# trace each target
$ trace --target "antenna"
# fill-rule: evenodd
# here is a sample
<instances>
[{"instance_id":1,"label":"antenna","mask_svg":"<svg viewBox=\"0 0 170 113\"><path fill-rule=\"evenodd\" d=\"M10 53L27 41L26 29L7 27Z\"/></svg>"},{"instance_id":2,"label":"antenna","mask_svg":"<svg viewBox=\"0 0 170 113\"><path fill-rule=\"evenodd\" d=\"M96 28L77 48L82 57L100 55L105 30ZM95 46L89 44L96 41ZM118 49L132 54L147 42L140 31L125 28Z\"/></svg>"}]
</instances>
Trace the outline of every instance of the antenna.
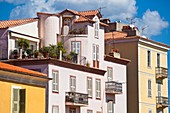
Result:
<instances>
[{"instance_id":1,"label":"antenna","mask_svg":"<svg viewBox=\"0 0 170 113\"><path fill-rule=\"evenodd\" d=\"M141 30L142 30L142 36L144 34L144 30L149 26L147 25L148 26L143 26Z\"/></svg>"},{"instance_id":2,"label":"antenna","mask_svg":"<svg viewBox=\"0 0 170 113\"><path fill-rule=\"evenodd\" d=\"M134 18L127 17L126 20L129 21L129 24L133 24L137 22L134 20Z\"/></svg>"},{"instance_id":3,"label":"antenna","mask_svg":"<svg viewBox=\"0 0 170 113\"><path fill-rule=\"evenodd\" d=\"M102 6L104 7L100 7L97 9L101 14L102 9L106 8L106 6ZM103 16L103 15L102 14L102 16Z\"/></svg>"}]
</instances>

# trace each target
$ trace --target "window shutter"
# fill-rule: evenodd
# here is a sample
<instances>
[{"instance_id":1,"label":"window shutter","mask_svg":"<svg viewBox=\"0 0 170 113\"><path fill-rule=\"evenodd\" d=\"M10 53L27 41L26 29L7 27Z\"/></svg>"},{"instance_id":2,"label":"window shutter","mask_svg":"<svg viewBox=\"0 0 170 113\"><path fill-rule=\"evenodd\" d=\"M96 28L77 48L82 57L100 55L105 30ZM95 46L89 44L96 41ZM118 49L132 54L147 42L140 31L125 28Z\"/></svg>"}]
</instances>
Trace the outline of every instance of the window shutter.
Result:
<instances>
[{"instance_id":1,"label":"window shutter","mask_svg":"<svg viewBox=\"0 0 170 113\"><path fill-rule=\"evenodd\" d=\"M97 44L96 49L96 60L99 61L99 46Z\"/></svg>"},{"instance_id":2,"label":"window shutter","mask_svg":"<svg viewBox=\"0 0 170 113\"><path fill-rule=\"evenodd\" d=\"M74 77L70 77L70 90L74 92L75 90L76 92L76 78Z\"/></svg>"},{"instance_id":3,"label":"window shutter","mask_svg":"<svg viewBox=\"0 0 170 113\"><path fill-rule=\"evenodd\" d=\"M96 80L96 98L100 98L100 91L101 93L100 88L100 80Z\"/></svg>"},{"instance_id":4,"label":"window shutter","mask_svg":"<svg viewBox=\"0 0 170 113\"><path fill-rule=\"evenodd\" d=\"M148 97L151 97L152 96L151 89L152 91L151 86L151 80L148 80Z\"/></svg>"},{"instance_id":5,"label":"window shutter","mask_svg":"<svg viewBox=\"0 0 170 113\"><path fill-rule=\"evenodd\" d=\"M87 81L88 89L88 96L91 97L92 97L92 79L90 78L89 77Z\"/></svg>"},{"instance_id":6,"label":"window shutter","mask_svg":"<svg viewBox=\"0 0 170 113\"><path fill-rule=\"evenodd\" d=\"M93 43L93 60L96 60L96 47Z\"/></svg>"},{"instance_id":7,"label":"window shutter","mask_svg":"<svg viewBox=\"0 0 170 113\"><path fill-rule=\"evenodd\" d=\"M20 102L19 106L20 104L20 109L19 113L25 113L25 104L26 90L25 89L21 89L19 90L20 98Z\"/></svg>"},{"instance_id":8,"label":"window shutter","mask_svg":"<svg viewBox=\"0 0 170 113\"><path fill-rule=\"evenodd\" d=\"M58 71L53 71L52 74L53 78L52 83L52 90L54 91L58 91L58 79L59 75L58 77Z\"/></svg>"},{"instance_id":9,"label":"window shutter","mask_svg":"<svg viewBox=\"0 0 170 113\"><path fill-rule=\"evenodd\" d=\"M58 106L53 106L52 109L52 113L59 113L59 109Z\"/></svg>"},{"instance_id":10,"label":"window shutter","mask_svg":"<svg viewBox=\"0 0 170 113\"><path fill-rule=\"evenodd\" d=\"M113 101L109 101L107 104L107 113L113 113Z\"/></svg>"},{"instance_id":11,"label":"window shutter","mask_svg":"<svg viewBox=\"0 0 170 113\"><path fill-rule=\"evenodd\" d=\"M112 81L113 79L113 69L109 67L108 66L107 70L108 75L107 73L108 76L108 81Z\"/></svg>"},{"instance_id":12,"label":"window shutter","mask_svg":"<svg viewBox=\"0 0 170 113\"><path fill-rule=\"evenodd\" d=\"M13 89L13 110L12 108L13 113L19 113L19 97L20 99L19 94L19 89Z\"/></svg>"}]
</instances>

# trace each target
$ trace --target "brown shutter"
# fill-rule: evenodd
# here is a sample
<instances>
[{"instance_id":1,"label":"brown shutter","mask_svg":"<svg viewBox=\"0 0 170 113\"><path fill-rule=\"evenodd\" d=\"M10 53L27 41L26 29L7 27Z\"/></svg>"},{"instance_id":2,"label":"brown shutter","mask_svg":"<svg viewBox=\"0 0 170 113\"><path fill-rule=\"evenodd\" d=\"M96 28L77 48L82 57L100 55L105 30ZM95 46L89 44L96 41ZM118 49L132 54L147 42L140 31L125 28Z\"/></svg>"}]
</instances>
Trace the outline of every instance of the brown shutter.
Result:
<instances>
[{"instance_id":1,"label":"brown shutter","mask_svg":"<svg viewBox=\"0 0 170 113\"><path fill-rule=\"evenodd\" d=\"M25 104L26 90L24 89L20 89L20 93L19 91L20 95L20 102L19 105L20 103L20 108L19 113L25 113Z\"/></svg>"}]
</instances>

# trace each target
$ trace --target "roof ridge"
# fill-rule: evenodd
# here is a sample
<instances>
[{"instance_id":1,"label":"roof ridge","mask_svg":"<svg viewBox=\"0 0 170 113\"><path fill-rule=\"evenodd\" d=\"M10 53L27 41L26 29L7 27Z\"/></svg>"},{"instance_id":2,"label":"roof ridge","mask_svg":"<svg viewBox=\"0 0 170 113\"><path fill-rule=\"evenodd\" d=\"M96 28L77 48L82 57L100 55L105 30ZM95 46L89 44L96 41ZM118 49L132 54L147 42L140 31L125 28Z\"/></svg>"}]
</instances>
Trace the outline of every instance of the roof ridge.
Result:
<instances>
[{"instance_id":1,"label":"roof ridge","mask_svg":"<svg viewBox=\"0 0 170 113\"><path fill-rule=\"evenodd\" d=\"M0 22L11 21L17 21L22 20L35 19L39 19L36 17L34 18L26 18L20 19L8 20L0 20Z\"/></svg>"}]
</instances>

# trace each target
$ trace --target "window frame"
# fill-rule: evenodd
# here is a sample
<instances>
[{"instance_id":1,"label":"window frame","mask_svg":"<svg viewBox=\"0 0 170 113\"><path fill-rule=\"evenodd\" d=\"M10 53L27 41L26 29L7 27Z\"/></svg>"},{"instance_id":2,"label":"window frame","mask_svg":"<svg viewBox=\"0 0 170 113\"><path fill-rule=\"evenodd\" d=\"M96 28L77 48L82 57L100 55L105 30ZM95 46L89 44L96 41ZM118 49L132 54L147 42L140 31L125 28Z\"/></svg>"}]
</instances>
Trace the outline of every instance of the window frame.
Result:
<instances>
[{"instance_id":1,"label":"window frame","mask_svg":"<svg viewBox=\"0 0 170 113\"><path fill-rule=\"evenodd\" d=\"M101 79L96 79L95 82L95 95L96 99L101 99ZM97 82L100 83L98 87L97 86ZM98 90L98 88L99 88L99 89ZM97 95L98 94L100 95Z\"/></svg>"},{"instance_id":2,"label":"window frame","mask_svg":"<svg viewBox=\"0 0 170 113\"><path fill-rule=\"evenodd\" d=\"M107 104L107 113L113 113L114 107L113 106L114 102L112 101L108 101ZM109 104L111 104L111 110L110 108L111 112L109 112L109 111Z\"/></svg>"},{"instance_id":3,"label":"window frame","mask_svg":"<svg viewBox=\"0 0 170 113\"><path fill-rule=\"evenodd\" d=\"M151 51L149 50L147 50L147 67L151 68Z\"/></svg>"},{"instance_id":4,"label":"window frame","mask_svg":"<svg viewBox=\"0 0 170 113\"><path fill-rule=\"evenodd\" d=\"M88 98L92 98L93 96L93 81L92 77L87 77L87 90ZM91 89L89 89L89 85L88 82L89 78L91 81ZM89 90L91 90L91 95L89 95Z\"/></svg>"},{"instance_id":5,"label":"window frame","mask_svg":"<svg viewBox=\"0 0 170 113\"><path fill-rule=\"evenodd\" d=\"M99 21L96 17L95 19L94 28L94 37L97 39L99 39Z\"/></svg>"},{"instance_id":6,"label":"window frame","mask_svg":"<svg viewBox=\"0 0 170 113\"><path fill-rule=\"evenodd\" d=\"M152 95L152 80L150 79L148 79L148 97L150 97L151 99ZM150 82L150 87L149 85Z\"/></svg>"},{"instance_id":7,"label":"window frame","mask_svg":"<svg viewBox=\"0 0 170 113\"><path fill-rule=\"evenodd\" d=\"M53 112L53 108L57 108L57 112L59 113L59 106L57 105L52 105L52 113L54 113L56 112Z\"/></svg>"},{"instance_id":8,"label":"window frame","mask_svg":"<svg viewBox=\"0 0 170 113\"><path fill-rule=\"evenodd\" d=\"M157 53L157 67L160 67L160 53Z\"/></svg>"},{"instance_id":9,"label":"window frame","mask_svg":"<svg viewBox=\"0 0 170 113\"><path fill-rule=\"evenodd\" d=\"M76 76L70 75L70 81L69 79L70 83L69 81L70 85L70 91L72 92L76 92L76 80ZM74 78L75 80L75 89L74 87L75 90L71 90L73 89L71 83L72 83L71 79Z\"/></svg>"},{"instance_id":10,"label":"window frame","mask_svg":"<svg viewBox=\"0 0 170 113\"><path fill-rule=\"evenodd\" d=\"M114 80L113 79L113 68L108 66L107 69L107 80L110 81ZM111 78L110 75L110 70L111 72ZM111 79L109 80L109 76Z\"/></svg>"},{"instance_id":11,"label":"window frame","mask_svg":"<svg viewBox=\"0 0 170 113\"><path fill-rule=\"evenodd\" d=\"M52 70L52 92L54 92L58 93L59 91L59 71L57 70ZM53 74L54 72L57 73L57 83L54 83L53 80ZM53 89L53 85L55 85L57 89ZM56 77L56 74L55 75Z\"/></svg>"},{"instance_id":12,"label":"window frame","mask_svg":"<svg viewBox=\"0 0 170 113\"><path fill-rule=\"evenodd\" d=\"M71 41L71 51L76 53L81 56L81 41ZM77 53L78 48L77 47L77 43L79 43L79 53ZM75 44L75 52L74 49L74 42Z\"/></svg>"}]
</instances>

